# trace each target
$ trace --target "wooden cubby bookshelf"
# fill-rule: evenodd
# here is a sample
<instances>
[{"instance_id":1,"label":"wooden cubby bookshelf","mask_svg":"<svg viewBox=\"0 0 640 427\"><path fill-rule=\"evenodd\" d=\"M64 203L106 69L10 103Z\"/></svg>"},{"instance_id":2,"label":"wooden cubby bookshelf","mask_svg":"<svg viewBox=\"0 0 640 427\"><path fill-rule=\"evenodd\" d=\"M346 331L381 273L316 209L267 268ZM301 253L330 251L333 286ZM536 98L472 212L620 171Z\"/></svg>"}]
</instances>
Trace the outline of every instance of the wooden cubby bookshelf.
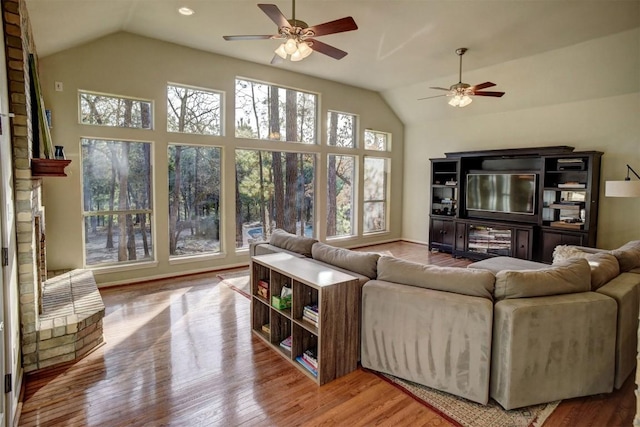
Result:
<instances>
[{"instance_id":1,"label":"wooden cubby bookshelf","mask_svg":"<svg viewBox=\"0 0 640 427\"><path fill-rule=\"evenodd\" d=\"M319 385L329 382L356 369L359 356L359 321L360 287L356 278L350 275L304 258L295 257L285 253L254 256L251 260L251 325L253 333ZM316 349L318 368L316 376L295 359L309 349ZM284 286L292 288L291 308L278 309L272 304L271 296L279 296ZM303 318L304 306L318 305L318 319L317 326ZM260 280L269 283L269 300L258 293ZM291 335L291 351L286 350L279 344ZM262 330L265 324L269 324L269 332Z\"/></svg>"}]
</instances>

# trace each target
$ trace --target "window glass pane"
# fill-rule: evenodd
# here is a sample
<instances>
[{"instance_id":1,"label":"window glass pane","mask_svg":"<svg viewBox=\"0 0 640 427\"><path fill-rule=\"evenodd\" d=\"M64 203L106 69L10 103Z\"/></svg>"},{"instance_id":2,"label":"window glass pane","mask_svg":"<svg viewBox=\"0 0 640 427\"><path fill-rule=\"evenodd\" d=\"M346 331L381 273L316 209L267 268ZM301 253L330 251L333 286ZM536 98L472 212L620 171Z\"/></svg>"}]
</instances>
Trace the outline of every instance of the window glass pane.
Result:
<instances>
[{"instance_id":1,"label":"window glass pane","mask_svg":"<svg viewBox=\"0 0 640 427\"><path fill-rule=\"evenodd\" d=\"M369 130L365 130L364 134L365 144L365 149L369 150L384 151L388 151L388 144L390 135L387 133L380 132Z\"/></svg>"},{"instance_id":2,"label":"window glass pane","mask_svg":"<svg viewBox=\"0 0 640 427\"><path fill-rule=\"evenodd\" d=\"M220 222L221 148L181 145L170 145L168 149L169 197L169 247L171 256L191 255L220 252L219 230Z\"/></svg>"},{"instance_id":3,"label":"window glass pane","mask_svg":"<svg viewBox=\"0 0 640 427\"><path fill-rule=\"evenodd\" d=\"M354 226L353 216L354 212L355 170L355 157L351 156L329 155L328 162L328 187L327 210L327 237L347 236L353 234Z\"/></svg>"},{"instance_id":4,"label":"window glass pane","mask_svg":"<svg viewBox=\"0 0 640 427\"><path fill-rule=\"evenodd\" d=\"M217 92L175 85L167 85L167 130L170 132L177 132L208 135L221 135L221 94Z\"/></svg>"},{"instance_id":5,"label":"window glass pane","mask_svg":"<svg viewBox=\"0 0 640 427\"><path fill-rule=\"evenodd\" d=\"M297 142L308 144L316 144L317 102L317 95L305 92L247 80L236 79L236 137L243 138Z\"/></svg>"},{"instance_id":6,"label":"window glass pane","mask_svg":"<svg viewBox=\"0 0 640 427\"><path fill-rule=\"evenodd\" d=\"M130 98L79 91L80 120L82 124L95 125L130 128L152 129L152 105L150 101Z\"/></svg>"},{"instance_id":7,"label":"window glass pane","mask_svg":"<svg viewBox=\"0 0 640 427\"><path fill-rule=\"evenodd\" d=\"M236 150L236 222L236 247L247 247L253 241L268 239L275 228L280 228L299 235L314 236L314 206L315 154L310 154L249 150Z\"/></svg>"},{"instance_id":8,"label":"window glass pane","mask_svg":"<svg viewBox=\"0 0 640 427\"><path fill-rule=\"evenodd\" d=\"M355 148L356 122L356 116L351 114L341 113L330 111L328 112L327 127L328 127L327 136L328 145L333 146Z\"/></svg>"},{"instance_id":9,"label":"window glass pane","mask_svg":"<svg viewBox=\"0 0 640 427\"><path fill-rule=\"evenodd\" d=\"M82 169L83 214L85 218L85 250L87 265L93 265L105 262L131 262L151 259L153 255L151 244L152 195L151 178L151 143L83 138L81 141Z\"/></svg>"},{"instance_id":10,"label":"window glass pane","mask_svg":"<svg viewBox=\"0 0 640 427\"><path fill-rule=\"evenodd\" d=\"M384 202L364 202L364 232L366 233L377 232L386 230L386 225L385 214L386 208Z\"/></svg>"},{"instance_id":11,"label":"window glass pane","mask_svg":"<svg viewBox=\"0 0 640 427\"><path fill-rule=\"evenodd\" d=\"M382 231L386 230L387 188L388 159L382 158L365 157L364 162L364 201L363 230L365 233Z\"/></svg>"},{"instance_id":12,"label":"window glass pane","mask_svg":"<svg viewBox=\"0 0 640 427\"><path fill-rule=\"evenodd\" d=\"M151 222L152 218L150 214L115 214L111 215L99 215L85 216L85 257L87 266L95 266L101 264L115 264L121 262L151 261L153 257Z\"/></svg>"}]
</instances>

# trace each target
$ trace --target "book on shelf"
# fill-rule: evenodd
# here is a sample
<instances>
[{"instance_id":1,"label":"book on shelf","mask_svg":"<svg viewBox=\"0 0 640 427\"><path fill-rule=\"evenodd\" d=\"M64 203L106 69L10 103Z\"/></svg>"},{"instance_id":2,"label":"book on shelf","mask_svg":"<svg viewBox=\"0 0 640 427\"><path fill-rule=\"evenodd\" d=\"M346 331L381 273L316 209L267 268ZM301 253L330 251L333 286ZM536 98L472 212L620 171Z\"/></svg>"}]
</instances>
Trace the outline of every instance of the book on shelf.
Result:
<instances>
[{"instance_id":1,"label":"book on shelf","mask_svg":"<svg viewBox=\"0 0 640 427\"><path fill-rule=\"evenodd\" d=\"M563 183L559 183L557 188L579 189L583 189L587 187L585 183L573 182L567 182Z\"/></svg>"},{"instance_id":2,"label":"book on shelf","mask_svg":"<svg viewBox=\"0 0 640 427\"><path fill-rule=\"evenodd\" d=\"M268 323L264 324L263 324L261 328L263 332L268 333L270 333L270 324Z\"/></svg>"},{"instance_id":3,"label":"book on shelf","mask_svg":"<svg viewBox=\"0 0 640 427\"><path fill-rule=\"evenodd\" d=\"M317 369L316 369L312 366L301 356L296 356L296 361L306 369L316 378L318 374Z\"/></svg>"},{"instance_id":4,"label":"book on shelf","mask_svg":"<svg viewBox=\"0 0 640 427\"><path fill-rule=\"evenodd\" d=\"M317 369L318 365L317 358L316 349L306 349L302 356L305 361L310 364L313 368Z\"/></svg>"},{"instance_id":5,"label":"book on shelf","mask_svg":"<svg viewBox=\"0 0 640 427\"><path fill-rule=\"evenodd\" d=\"M280 345L283 348L288 351L291 351L292 338L291 335L290 335L281 342Z\"/></svg>"},{"instance_id":6,"label":"book on shelf","mask_svg":"<svg viewBox=\"0 0 640 427\"><path fill-rule=\"evenodd\" d=\"M585 222L574 222L558 221L554 221L549 224L553 227L569 229L579 230L583 229L584 223Z\"/></svg>"}]
</instances>

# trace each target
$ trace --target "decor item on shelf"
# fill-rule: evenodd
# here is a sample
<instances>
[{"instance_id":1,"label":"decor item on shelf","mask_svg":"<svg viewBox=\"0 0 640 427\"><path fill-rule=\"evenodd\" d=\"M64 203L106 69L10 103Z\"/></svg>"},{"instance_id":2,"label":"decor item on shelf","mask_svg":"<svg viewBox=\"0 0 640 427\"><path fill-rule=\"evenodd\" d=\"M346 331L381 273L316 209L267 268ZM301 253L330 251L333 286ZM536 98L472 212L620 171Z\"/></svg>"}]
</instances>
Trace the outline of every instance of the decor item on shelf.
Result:
<instances>
[{"instance_id":1,"label":"decor item on shelf","mask_svg":"<svg viewBox=\"0 0 640 427\"><path fill-rule=\"evenodd\" d=\"M640 197L640 177L636 171L627 164L627 174L624 181L605 181L605 197ZM638 179L638 181L631 181L630 172L632 172Z\"/></svg>"},{"instance_id":2,"label":"decor item on shelf","mask_svg":"<svg viewBox=\"0 0 640 427\"><path fill-rule=\"evenodd\" d=\"M54 158L58 160L64 160L66 159L64 151L64 147L62 146L57 145L55 148Z\"/></svg>"},{"instance_id":3,"label":"decor item on shelf","mask_svg":"<svg viewBox=\"0 0 640 427\"><path fill-rule=\"evenodd\" d=\"M272 35L245 35L223 36L224 40L231 41L270 39L278 39L284 41L275 51L275 55L271 61L272 65L288 58L293 62L299 61L310 55L314 50L336 59L342 59L348 53L313 38L316 37L359 29L351 16L309 27L304 21L295 19L295 0L292 0L292 19L287 19L275 4L258 4L259 8L278 26L278 34Z\"/></svg>"},{"instance_id":4,"label":"decor item on shelf","mask_svg":"<svg viewBox=\"0 0 640 427\"><path fill-rule=\"evenodd\" d=\"M493 91L488 91L480 92L480 90L495 86L495 84L491 82L486 82L473 86L462 82L462 55L469 49L465 48L458 48L455 52L460 57L459 68L459 82L447 88L437 87L430 87L430 89L447 91L449 93L442 95L437 95L417 99L421 100L445 96L451 97L449 105L456 107L464 107L468 105L472 102L471 96L478 96L501 97L505 94L505 92Z\"/></svg>"}]
</instances>

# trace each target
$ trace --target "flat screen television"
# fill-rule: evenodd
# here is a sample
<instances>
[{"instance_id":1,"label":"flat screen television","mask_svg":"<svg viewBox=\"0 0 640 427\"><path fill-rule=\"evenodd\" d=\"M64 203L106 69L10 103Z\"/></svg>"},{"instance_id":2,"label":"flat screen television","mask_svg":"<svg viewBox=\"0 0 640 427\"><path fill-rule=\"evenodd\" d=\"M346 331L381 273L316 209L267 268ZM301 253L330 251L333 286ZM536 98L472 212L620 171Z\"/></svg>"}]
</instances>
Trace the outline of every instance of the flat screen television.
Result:
<instances>
[{"instance_id":1,"label":"flat screen television","mask_svg":"<svg viewBox=\"0 0 640 427\"><path fill-rule=\"evenodd\" d=\"M537 175L533 173L469 173L466 177L466 211L473 211L493 213L504 213L522 215L536 215L536 183Z\"/></svg>"}]
</instances>

